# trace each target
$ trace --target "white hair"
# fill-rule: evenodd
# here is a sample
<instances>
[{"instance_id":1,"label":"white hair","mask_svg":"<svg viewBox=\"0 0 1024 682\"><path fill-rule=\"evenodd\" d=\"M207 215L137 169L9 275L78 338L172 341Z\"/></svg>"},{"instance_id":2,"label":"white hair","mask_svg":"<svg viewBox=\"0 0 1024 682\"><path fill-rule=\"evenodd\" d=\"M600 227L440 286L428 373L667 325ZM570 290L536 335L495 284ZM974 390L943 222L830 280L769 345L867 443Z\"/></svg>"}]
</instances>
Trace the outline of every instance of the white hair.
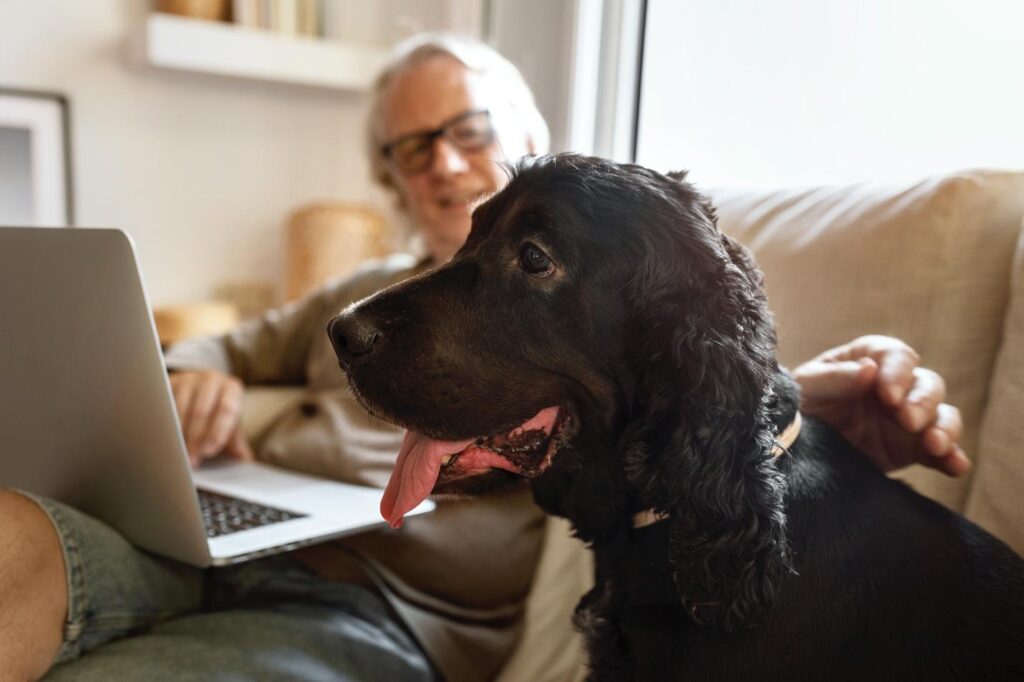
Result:
<instances>
[{"instance_id":1,"label":"white hair","mask_svg":"<svg viewBox=\"0 0 1024 682\"><path fill-rule=\"evenodd\" d=\"M396 75L405 70L439 56L447 56L459 62L469 70L490 80L493 92L505 94L507 101L501 103L507 107L508 119L517 123L524 136L530 140L534 153L545 154L550 148L550 134L546 123L536 105L533 93L520 72L510 61L486 44L460 35L444 33L423 33L402 41L393 48L390 59L376 79L372 94L367 130L368 149L373 177L384 186L392 186L385 158L381 150L383 142L383 102L386 88ZM495 112L500 139L502 131L503 112Z\"/></svg>"}]
</instances>

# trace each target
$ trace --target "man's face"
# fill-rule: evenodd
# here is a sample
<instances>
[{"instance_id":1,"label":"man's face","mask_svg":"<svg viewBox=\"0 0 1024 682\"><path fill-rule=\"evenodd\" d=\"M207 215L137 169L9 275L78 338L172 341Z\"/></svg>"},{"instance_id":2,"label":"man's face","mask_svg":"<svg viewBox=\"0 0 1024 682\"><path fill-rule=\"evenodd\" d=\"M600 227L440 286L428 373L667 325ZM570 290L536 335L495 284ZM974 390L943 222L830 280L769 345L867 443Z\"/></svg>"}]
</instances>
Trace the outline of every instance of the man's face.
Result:
<instances>
[{"instance_id":1,"label":"man's face","mask_svg":"<svg viewBox=\"0 0 1024 682\"><path fill-rule=\"evenodd\" d=\"M393 163L389 164L393 180L430 252L440 263L448 260L463 244L470 231L472 208L480 197L490 195L503 187L508 178L498 164L510 156L526 153L525 139L513 139L514 147L509 149L509 134L500 139L496 134L492 141L477 149L460 149L442 135L433 139L431 163L418 172L402 172ZM458 61L446 56L438 56L398 73L385 94L383 113L383 142L390 142L410 133L433 131L464 112L489 109L496 99L484 77L469 71Z\"/></svg>"}]
</instances>

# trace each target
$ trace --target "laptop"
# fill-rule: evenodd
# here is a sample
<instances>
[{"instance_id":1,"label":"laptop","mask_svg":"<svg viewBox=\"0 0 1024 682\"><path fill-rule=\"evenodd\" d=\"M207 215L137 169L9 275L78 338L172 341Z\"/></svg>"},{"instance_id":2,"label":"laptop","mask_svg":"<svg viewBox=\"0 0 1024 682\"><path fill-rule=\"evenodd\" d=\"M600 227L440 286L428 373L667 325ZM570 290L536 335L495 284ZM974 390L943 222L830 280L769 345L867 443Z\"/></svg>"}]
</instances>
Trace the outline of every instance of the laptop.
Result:
<instances>
[{"instance_id":1,"label":"laptop","mask_svg":"<svg viewBox=\"0 0 1024 682\"><path fill-rule=\"evenodd\" d=\"M257 463L222 459L191 470L153 320L148 306L131 238L123 231L112 229L0 227L0 485L56 499L106 522L139 547L196 566L227 565L386 525L378 510L382 491L304 475ZM435 505L427 500L414 513L429 512Z\"/></svg>"}]
</instances>

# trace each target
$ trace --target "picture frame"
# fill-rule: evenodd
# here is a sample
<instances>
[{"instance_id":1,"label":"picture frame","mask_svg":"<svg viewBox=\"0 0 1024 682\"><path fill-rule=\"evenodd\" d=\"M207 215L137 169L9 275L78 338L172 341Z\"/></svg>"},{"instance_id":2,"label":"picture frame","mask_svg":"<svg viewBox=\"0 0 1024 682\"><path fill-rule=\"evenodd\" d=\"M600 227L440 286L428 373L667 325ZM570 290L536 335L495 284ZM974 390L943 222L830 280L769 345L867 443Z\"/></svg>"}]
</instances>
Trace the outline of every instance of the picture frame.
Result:
<instances>
[{"instance_id":1,"label":"picture frame","mask_svg":"<svg viewBox=\"0 0 1024 682\"><path fill-rule=\"evenodd\" d=\"M70 226L74 224L74 214L70 128L70 105L67 97L59 93L0 87L0 225L41 226Z\"/></svg>"}]
</instances>

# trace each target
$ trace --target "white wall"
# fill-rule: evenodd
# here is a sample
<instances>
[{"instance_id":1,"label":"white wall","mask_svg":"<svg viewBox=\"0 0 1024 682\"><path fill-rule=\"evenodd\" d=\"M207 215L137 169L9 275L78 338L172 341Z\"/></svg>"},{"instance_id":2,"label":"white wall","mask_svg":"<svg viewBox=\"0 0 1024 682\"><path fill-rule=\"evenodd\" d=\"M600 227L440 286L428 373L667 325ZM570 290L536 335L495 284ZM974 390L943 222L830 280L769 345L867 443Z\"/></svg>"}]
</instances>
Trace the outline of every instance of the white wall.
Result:
<instances>
[{"instance_id":1,"label":"white wall","mask_svg":"<svg viewBox=\"0 0 1024 682\"><path fill-rule=\"evenodd\" d=\"M31 135L28 128L0 127L0 223L17 223L32 224L34 220L31 169Z\"/></svg>"},{"instance_id":2,"label":"white wall","mask_svg":"<svg viewBox=\"0 0 1024 682\"><path fill-rule=\"evenodd\" d=\"M573 35L578 2L570 0L488 0L490 8L487 39L496 48L519 68L534 94L538 108L547 121L551 134L551 151L564 151L568 145L568 130L570 119L570 97L573 50Z\"/></svg>"},{"instance_id":3,"label":"white wall","mask_svg":"<svg viewBox=\"0 0 1024 682\"><path fill-rule=\"evenodd\" d=\"M747 0L649 0L640 119L639 162L660 169L691 168L693 179L704 185L743 183L771 185L908 178L970 166L1024 167L1024 3L1014 0L779 0L764 3Z\"/></svg>"},{"instance_id":4,"label":"white wall","mask_svg":"<svg viewBox=\"0 0 1024 682\"><path fill-rule=\"evenodd\" d=\"M76 215L79 226L119 226L134 234L152 303L205 299L220 285L281 280L284 217L297 206L317 199L369 201L385 208L390 200L371 185L362 147L363 98L354 94L231 80L202 75L163 72L132 66L127 59L126 41L148 4L140 0L47 0L40 2L0 1L0 86L62 91L71 99Z\"/></svg>"}]
</instances>

